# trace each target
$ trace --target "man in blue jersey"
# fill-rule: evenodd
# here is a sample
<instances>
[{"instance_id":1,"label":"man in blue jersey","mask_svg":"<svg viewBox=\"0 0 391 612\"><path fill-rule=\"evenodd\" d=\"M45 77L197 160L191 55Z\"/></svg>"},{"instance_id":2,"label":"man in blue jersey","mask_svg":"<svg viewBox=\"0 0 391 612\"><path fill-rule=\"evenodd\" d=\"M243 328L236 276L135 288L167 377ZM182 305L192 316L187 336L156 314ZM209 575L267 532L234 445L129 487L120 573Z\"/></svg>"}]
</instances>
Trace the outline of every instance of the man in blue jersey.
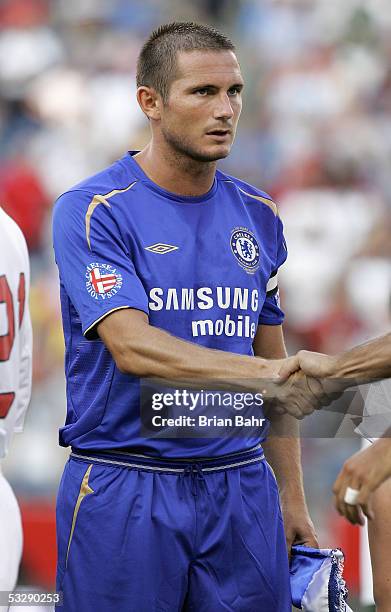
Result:
<instances>
[{"instance_id":1,"label":"man in blue jersey","mask_svg":"<svg viewBox=\"0 0 391 612\"><path fill-rule=\"evenodd\" d=\"M282 331L283 314L278 303L277 270L286 258L286 247L276 207L269 195L216 169L216 161L229 155L241 109L243 81L232 42L212 28L190 23L164 25L152 34L140 52L137 77L137 99L151 126L151 140L141 152L129 152L107 169L73 187L58 199L54 213L54 248L60 276L62 313L66 346L67 420L60 432L60 445L73 447L61 481L57 505L58 551L57 587L64 592L64 610L90 612L212 611L287 612L291 610L287 551L293 542L316 546L316 538L304 499L296 421L288 415L273 415L272 431L292 434L264 442L265 430L247 437L177 438L143 437L140 432L140 378L156 377L199 381L207 378L259 392L265 387L262 379L276 377L286 357ZM279 389L279 406L311 411L313 399L304 377L297 373ZM285 526L285 538L276 480L264 456L265 451L279 482Z\"/></svg>"}]
</instances>

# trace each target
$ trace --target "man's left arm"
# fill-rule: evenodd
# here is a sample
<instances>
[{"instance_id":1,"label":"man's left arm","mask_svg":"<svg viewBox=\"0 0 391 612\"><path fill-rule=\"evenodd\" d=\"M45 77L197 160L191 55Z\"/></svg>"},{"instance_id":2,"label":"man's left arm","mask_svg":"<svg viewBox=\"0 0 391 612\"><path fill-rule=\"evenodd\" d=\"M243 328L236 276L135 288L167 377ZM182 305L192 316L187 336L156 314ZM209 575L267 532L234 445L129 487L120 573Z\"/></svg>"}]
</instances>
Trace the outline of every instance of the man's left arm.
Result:
<instances>
[{"instance_id":1,"label":"man's left arm","mask_svg":"<svg viewBox=\"0 0 391 612\"><path fill-rule=\"evenodd\" d=\"M310 546L319 547L314 527L309 514L305 498L301 461L301 452L299 422L296 418L287 414L277 414L271 406L268 415L271 427L268 440L263 443L266 458L275 473L279 488L284 522L288 553L290 553L292 544L303 544ZM268 359L281 359L287 356L281 325L264 325L260 324L253 345L255 355Z\"/></svg>"}]
</instances>

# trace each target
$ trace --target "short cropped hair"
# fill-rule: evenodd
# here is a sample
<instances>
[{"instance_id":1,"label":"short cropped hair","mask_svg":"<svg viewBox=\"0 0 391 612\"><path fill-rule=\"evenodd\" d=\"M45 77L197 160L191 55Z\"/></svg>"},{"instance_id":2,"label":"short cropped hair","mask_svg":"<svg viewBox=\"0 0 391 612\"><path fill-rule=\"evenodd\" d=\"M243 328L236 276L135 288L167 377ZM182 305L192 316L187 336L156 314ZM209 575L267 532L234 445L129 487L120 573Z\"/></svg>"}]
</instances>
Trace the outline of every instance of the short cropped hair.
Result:
<instances>
[{"instance_id":1,"label":"short cropped hair","mask_svg":"<svg viewBox=\"0 0 391 612\"><path fill-rule=\"evenodd\" d=\"M235 51L235 46L230 39L212 27L191 22L173 22L161 26L152 32L150 36L143 46L138 57L136 82L138 87L147 86L155 89L162 97L164 104L168 99L170 86L176 75L177 63L177 53L181 51L206 50L226 50Z\"/></svg>"}]
</instances>

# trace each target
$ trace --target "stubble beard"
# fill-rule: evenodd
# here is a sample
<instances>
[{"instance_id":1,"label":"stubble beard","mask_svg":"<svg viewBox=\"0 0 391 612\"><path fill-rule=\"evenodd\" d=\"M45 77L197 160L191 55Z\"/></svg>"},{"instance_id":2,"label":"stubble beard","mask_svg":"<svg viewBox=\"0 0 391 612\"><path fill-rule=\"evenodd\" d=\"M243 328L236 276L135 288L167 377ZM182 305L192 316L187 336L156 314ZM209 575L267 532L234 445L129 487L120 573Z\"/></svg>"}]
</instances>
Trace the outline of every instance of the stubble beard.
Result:
<instances>
[{"instance_id":1,"label":"stubble beard","mask_svg":"<svg viewBox=\"0 0 391 612\"><path fill-rule=\"evenodd\" d=\"M225 158L229 155L230 149L225 153L215 153L215 154L203 152L193 146L185 139L174 133L165 129L162 129L162 133L167 143L174 152L175 157L185 160L186 158L196 162L207 163L215 162L221 159Z\"/></svg>"}]
</instances>

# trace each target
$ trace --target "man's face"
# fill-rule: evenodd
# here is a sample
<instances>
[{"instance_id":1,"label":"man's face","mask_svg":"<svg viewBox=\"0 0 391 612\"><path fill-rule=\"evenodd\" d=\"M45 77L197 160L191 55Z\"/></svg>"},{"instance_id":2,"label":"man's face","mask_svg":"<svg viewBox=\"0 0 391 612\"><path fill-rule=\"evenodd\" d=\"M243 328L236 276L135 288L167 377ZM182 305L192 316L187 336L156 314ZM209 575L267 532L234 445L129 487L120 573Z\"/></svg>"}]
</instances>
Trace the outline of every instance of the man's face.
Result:
<instances>
[{"instance_id":1,"label":"man's face","mask_svg":"<svg viewBox=\"0 0 391 612\"><path fill-rule=\"evenodd\" d=\"M240 68L234 53L228 50L219 51L195 51L178 53L176 76L170 87L168 99L162 110L160 127L165 140L178 152L198 161L209 162L224 158L229 154L235 136L236 128L242 106L241 92L243 84Z\"/></svg>"}]
</instances>

